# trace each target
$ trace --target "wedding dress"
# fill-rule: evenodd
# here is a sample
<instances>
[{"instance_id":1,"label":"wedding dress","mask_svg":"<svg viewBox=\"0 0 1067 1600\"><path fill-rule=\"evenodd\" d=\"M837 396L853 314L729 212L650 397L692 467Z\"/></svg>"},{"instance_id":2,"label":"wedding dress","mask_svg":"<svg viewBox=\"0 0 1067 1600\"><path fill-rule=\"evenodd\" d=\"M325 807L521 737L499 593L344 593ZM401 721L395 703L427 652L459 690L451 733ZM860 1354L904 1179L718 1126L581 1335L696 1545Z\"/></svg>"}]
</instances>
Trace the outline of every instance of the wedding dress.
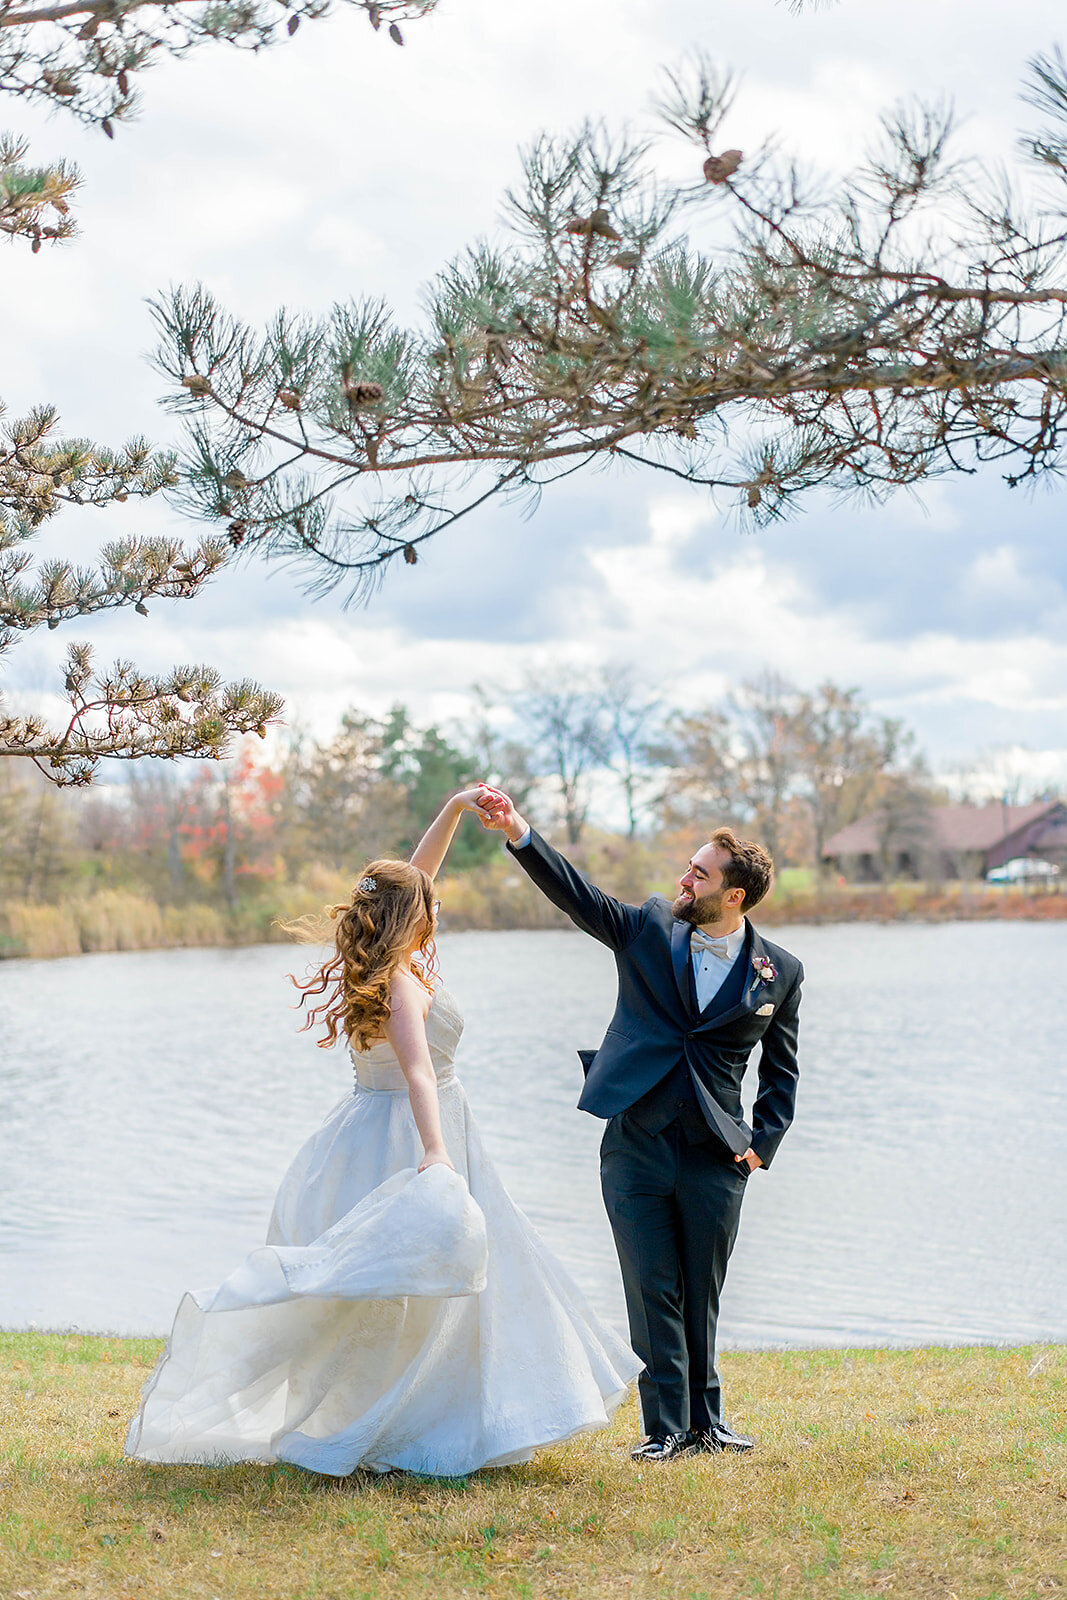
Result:
<instances>
[{"instance_id":1,"label":"wedding dress","mask_svg":"<svg viewBox=\"0 0 1067 1600\"><path fill-rule=\"evenodd\" d=\"M528 1460L537 1448L606 1425L642 1365L624 1342L596 1319L574 1283L509 1197L487 1156L453 1063L463 1024L453 998L438 985L425 1026L438 1084L442 1130L455 1173L439 1164L417 1173L422 1152L401 1067L387 1041L356 1054L354 1087L299 1152L278 1191L266 1242L217 1288L183 1297L166 1348L145 1388L126 1440L127 1455L153 1462L287 1461L329 1475L394 1468L447 1476Z\"/></svg>"}]
</instances>

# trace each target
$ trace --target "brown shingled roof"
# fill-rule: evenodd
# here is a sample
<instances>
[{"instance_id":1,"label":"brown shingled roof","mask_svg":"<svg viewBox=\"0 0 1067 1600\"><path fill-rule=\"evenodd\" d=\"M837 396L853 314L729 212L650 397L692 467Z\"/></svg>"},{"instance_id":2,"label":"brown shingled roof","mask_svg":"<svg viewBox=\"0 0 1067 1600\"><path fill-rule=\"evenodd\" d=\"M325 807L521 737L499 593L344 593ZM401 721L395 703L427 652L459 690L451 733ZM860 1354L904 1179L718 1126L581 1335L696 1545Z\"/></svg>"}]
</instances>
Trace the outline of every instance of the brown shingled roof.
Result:
<instances>
[{"instance_id":1,"label":"brown shingled roof","mask_svg":"<svg viewBox=\"0 0 1067 1600\"><path fill-rule=\"evenodd\" d=\"M981 807L965 805L932 807L929 813L930 843L943 849L957 851L985 851L1059 806L1060 801L1042 801L1023 806L1005 806L994 802ZM873 813L845 827L825 843L823 857L876 854L880 847L878 836L879 813Z\"/></svg>"}]
</instances>

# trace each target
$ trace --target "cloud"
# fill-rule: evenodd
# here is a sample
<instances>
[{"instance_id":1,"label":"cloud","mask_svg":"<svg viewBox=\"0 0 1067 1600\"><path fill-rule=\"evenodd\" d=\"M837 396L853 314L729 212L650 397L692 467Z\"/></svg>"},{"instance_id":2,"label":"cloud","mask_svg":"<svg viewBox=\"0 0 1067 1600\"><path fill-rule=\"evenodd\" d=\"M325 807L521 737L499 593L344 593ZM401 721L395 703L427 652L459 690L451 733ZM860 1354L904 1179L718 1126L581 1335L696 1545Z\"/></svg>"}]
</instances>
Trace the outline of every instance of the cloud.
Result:
<instances>
[{"instance_id":1,"label":"cloud","mask_svg":"<svg viewBox=\"0 0 1067 1600\"><path fill-rule=\"evenodd\" d=\"M51 398L70 430L114 442L135 431L171 439L174 424L155 404L164 384L144 359L156 340L146 300L170 283L204 280L232 310L260 323L282 304L317 315L352 295L385 295L406 320L419 316L420 286L478 234L499 228L501 194L518 176L517 149L544 127L566 132L590 115L645 130L657 65L681 60L699 43L742 72L726 140L750 149L770 135L807 161L840 170L874 137L879 110L908 93L955 95L967 119L960 147L1008 156L1018 116L1017 85L1027 55L1048 44L1054 15L1045 0L973 4L961 29L959 9L903 0L889 12L867 0L797 14L771 0L709 11L705 0L542 0L534 11L493 0L444 0L432 18L408 28L403 51L348 12L303 28L291 44L255 55L212 46L155 70L146 83L144 116L113 141L18 108L36 160L68 154L84 169L80 240L59 252L6 250L0 333L5 358L1 389L12 413ZM861 687L884 712L911 720L938 760L1009 740L1058 751L1067 689L1067 574L1060 493L1012 494L992 475L936 483L872 509L813 498L795 521L748 535L702 493L672 492L654 473L592 472L549 490L528 520L519 505L493 506L463 522L386 582L367 610L343 612L338 596L311 605L294 574L240 563L192 605L153 605L150 619L108 615L80 627L106 655L129 654L150 669L189 659L211 659L229 676L255 675L288 695L292 711L325 729L345 705L408 699L422 716L454 715L472 680L512 682L533 653L555 661L628 658L692 703L769 663L807 685L826 677ZM182 519L158 502L56 521L47 543L81 557L113 532L178 530ZM6 680L18 694L46 694L66 633L14 650ZM681 146L656 143L651 158L666 171L693 159Z\"/></svg>"}]
</instances>

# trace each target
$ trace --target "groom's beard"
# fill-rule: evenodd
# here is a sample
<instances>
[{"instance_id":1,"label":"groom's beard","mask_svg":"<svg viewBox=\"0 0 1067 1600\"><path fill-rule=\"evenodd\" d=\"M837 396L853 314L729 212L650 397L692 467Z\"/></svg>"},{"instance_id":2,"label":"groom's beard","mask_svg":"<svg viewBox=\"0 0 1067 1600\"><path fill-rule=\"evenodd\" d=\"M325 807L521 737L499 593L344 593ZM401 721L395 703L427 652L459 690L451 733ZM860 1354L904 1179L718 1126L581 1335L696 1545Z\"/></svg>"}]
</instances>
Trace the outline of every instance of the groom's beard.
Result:
<instances>
[{"instance_id":1,"label":"groom's beard","mask_svg":"<svg viewBox=\"0 0 1067 1600\"><path fill-rule=\"evenodd\" d=\"M680 896L672 903L672 914L676 919L694 926L701 926L719 921L723 914L723 904L726 890L721 890L717 893L711 893L691 899Z\"/></svg>"}]
</instances>

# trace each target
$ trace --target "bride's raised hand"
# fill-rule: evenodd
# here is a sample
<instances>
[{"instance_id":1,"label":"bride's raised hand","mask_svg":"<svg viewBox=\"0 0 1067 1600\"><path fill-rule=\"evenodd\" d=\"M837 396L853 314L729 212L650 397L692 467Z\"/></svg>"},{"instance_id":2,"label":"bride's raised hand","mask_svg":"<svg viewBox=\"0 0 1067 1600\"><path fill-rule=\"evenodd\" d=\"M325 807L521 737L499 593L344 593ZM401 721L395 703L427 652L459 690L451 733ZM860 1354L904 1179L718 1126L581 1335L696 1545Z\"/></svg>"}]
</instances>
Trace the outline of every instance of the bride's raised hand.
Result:
<instances>
[{"instance_id":1,"label":"bride's raised hand","mask_svg":"<svg viewBox=\"0 0 1067 1600\"><path fill-rule=\"evenodd\" d=\"M460 804L464 810L472 811L481 817L485 815L483 807L487 796L494 793L487 785L481 783L473 787L460 791L452 797L453 802Z\"/></svg>"}]
</instances>

